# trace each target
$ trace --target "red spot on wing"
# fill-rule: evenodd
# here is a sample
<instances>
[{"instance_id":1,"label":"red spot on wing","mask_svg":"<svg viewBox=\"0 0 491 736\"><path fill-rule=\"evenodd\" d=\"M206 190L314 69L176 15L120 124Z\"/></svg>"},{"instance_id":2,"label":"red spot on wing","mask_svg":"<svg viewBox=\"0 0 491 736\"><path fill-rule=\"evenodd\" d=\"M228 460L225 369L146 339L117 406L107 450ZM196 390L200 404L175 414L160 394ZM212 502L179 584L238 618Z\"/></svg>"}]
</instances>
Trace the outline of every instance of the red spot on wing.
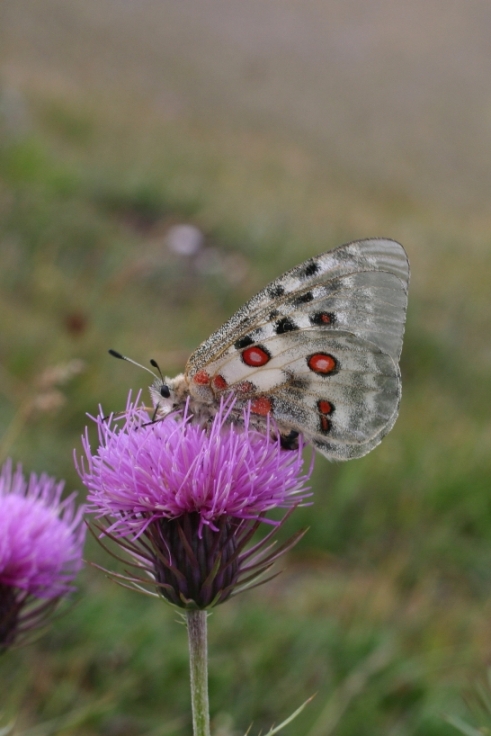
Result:
<instances>
[{"instance_id":1,"label":"red spot on wing","mask_svg":"<svg viewBox=\"0 0 491 736\"><path fill-rule=\"evenodd\" d=\"M224 377L219 374L214 377L212 382L214 387L218 390L222 390L228 387L227 381L224 378Z\"/></svg>"},{"instance_id":2,"label":"red spot on wing","mask_svg":"<svg viewBox=\"0 0 491 736\"><path fill-rule=\"evenodd\" d=\"M242 351L241 355L244 363L249 366L254 367L259 367L264 365L269 362L271 357L269 353L265 349L260 346L251 346Z\"/></svg>"},{"instance_id":3,"label":"red spot on wing","mask_svg":"<svg viewBox=\"0 0 491 736\"><path fill-rule=\"evenodd\" d=\"M329 401L324 399L320 399L317 403L317 408L321 414L319 423L321 432L326 433L330 432L331 426L331 421L329 420L327 415L329 415L334 411L334 407Z\"/></svg>"},{"instance_id":4,"label":"red spot on wing","mask_svg":"<svg viewBox=\"0 0 491 736\"><path fill-rule=\"evenodd\" d=\"M330 355L326 353L316 353L309 357L307 362L309 369L318 374L326 375L332 372L336 368L337 364L336 360Z\"/></svg>"},{"instance_id":5,"label":"red spot on wing","mask_svg":"<svg viewBox=\"0 0 491 736\"><path fill-rule=\"evenodd\" d=\"M331 413L333 409L332 404L328 401L322 399L318 401L318 408L320 413L326 415Z\"/></svg>"},{"instance_id":6,"label":"red spot on wing","mask_svg":"<svg viewBox=\"0 0 491 736\"><path fill-rule=\"evenodd\" d=\"M200 370L194 375L193 380L196 384L201 385L208 385L210 381L210 377L205 370Z\"/></svg>"},{"instance_id":7,"label":"red spot on wing","mask_svg":"<svg viewBox=\"0 0 491 736\"><path fill-rule=\"evenodd\" d=\"M321 326L333 324L335 320L335 316L333 313L323 312L318 312L310 315L310 321L315 325Z\"/></svg>"},{"instance_id":8,"label":"red spot on wing","mask_svg":"<svg viewBox=\"0 0 491 736\"><path fill-rule=\"evenodd\" d=\"M272 411L272 400L265 396L261 396L254 399L251 403L251 411L252 413L264 416Z\"/></svg>"}]
</instances>

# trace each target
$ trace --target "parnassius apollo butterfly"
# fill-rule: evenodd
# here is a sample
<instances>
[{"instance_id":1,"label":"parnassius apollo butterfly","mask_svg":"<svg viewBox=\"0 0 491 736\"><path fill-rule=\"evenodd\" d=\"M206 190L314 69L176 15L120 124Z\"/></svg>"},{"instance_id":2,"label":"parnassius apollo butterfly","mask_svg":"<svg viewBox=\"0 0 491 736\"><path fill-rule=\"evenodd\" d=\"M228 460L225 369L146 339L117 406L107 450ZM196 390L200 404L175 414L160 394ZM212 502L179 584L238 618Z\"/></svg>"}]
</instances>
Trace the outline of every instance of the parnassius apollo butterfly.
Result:
<instances>
[{"instance_id":1,"label":"parnassius apollo butterfly","mask_svg":"<svg viewBox=\"0 0 491 736\"><path fill-rule=\"evenodd\" d=\"M345 460L363 456L375 447L393 426L397 416L401 393L399 361L405 322L409 273L408 261L403 247L395 241L384 239L369 239L347 244L310 259L277 278L242 307L190 356L183 374L158 381L150 388L157 418L183 407L189 397L191 413L202 423L215 413L221 398L232 395L235 399L234 412L237 420L249 400L254 423L264 426L267 414L271 415L279 430L285 447L295 447L299 433L328 459Z\"/></svg>"}]
</instances>

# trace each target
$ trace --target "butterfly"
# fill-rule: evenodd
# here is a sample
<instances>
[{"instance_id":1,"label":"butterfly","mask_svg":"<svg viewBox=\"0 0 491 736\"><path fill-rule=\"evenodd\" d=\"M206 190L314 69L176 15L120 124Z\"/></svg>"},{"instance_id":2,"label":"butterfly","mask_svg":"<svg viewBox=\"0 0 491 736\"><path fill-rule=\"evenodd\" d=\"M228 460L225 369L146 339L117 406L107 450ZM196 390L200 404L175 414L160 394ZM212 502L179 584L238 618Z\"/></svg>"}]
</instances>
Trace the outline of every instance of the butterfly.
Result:
<instances>
[{"instance_id":1,"label":"butterfly","mask_svg":"<svg viewBox=\"0 0 491 736\"><path fill-rule=\"evenodd\" d=\"M157 419L184 407L187 401L193 417L204 423L216 413L222 398L234 397L233 414L238 420L248 403L255 426L265 427L267 416L273 419L285 448L295 449L300 435L330 460L346 460L363 456L377 446L396 421L401 395L400 358L405 322L409 277L408 259L402 245L390 239L368 239L349 243L310 259L283 274L252 298L192 353L183 373L173 378L161 377L150 389Z\"/></svg>"}]
</instances>

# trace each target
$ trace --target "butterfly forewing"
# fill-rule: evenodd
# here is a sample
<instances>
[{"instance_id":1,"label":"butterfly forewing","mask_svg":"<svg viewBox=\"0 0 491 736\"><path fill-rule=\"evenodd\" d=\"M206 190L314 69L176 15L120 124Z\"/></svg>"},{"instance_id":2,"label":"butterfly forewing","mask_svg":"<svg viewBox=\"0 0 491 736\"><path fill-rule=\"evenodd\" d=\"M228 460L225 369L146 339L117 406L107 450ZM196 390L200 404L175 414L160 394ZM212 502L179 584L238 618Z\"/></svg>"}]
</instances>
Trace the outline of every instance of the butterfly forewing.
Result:
<instances>
[{"instance_id":1,"label":"butterfly forewing","mask_svg":"<svg viewBox=\"0 0 491 736\"><path fill-rule=\"evenodd\" d=\"M399 280L393 282L395 291L399 293L403 304L400 308L402 320L399 339L402 343L402 338L407 300L407 290L409 278L409 267L406 254L402 246L395 241L383 239L371 239L351 243L340 247L311 259L287 272L275 280L245 304L220 328L215 332L190 356L187 367L187 373L191 375L205 366L210 360L210 356L218 357L222 350L234 342L240 335L244 335L252 328L265 322L271 310L298 294L317 284L326 284L342 276L371 272L385 273L390 274Z\"/></svg>"},{"instance_id":2,"label":"butterfly forewing","mask_svg":"<svg viewBox=\"0 0 491 736\"><path fill-rule=\"evenodd\" d=\"M395 241L379 239L354 242L308 260L277 279L249 301L191 355L185 372L192 392L194 381L208 378L217 402L222 394L234 394L239 406L252 398L252 412L262 416L271 413L282 431L295 430L300 432L330 459L347 459L364 455L375 446L394 424L400 399L400 377L398 364L405 322L409 268L404 249Z\"/></svg>"}]
</instances>

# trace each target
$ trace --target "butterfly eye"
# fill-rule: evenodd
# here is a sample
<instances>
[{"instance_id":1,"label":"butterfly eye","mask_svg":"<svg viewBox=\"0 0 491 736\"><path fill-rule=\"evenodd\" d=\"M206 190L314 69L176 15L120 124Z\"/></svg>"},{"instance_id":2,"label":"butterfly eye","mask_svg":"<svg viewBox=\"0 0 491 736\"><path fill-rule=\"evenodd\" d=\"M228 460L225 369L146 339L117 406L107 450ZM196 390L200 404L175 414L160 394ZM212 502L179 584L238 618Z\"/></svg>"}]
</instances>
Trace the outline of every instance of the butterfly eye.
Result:
<instances>
[{"instance_id":1,"label":"butterfly eye","mask_svg":"<svg viewBox=\"0 0 491 736\"><path fill-rule=\"evenodd\" d=\"M160 388L160 393L163 398L169 398L170 396L170 391L169 387L165 384L162 384Z\"/></svg>"}]
</instances>

